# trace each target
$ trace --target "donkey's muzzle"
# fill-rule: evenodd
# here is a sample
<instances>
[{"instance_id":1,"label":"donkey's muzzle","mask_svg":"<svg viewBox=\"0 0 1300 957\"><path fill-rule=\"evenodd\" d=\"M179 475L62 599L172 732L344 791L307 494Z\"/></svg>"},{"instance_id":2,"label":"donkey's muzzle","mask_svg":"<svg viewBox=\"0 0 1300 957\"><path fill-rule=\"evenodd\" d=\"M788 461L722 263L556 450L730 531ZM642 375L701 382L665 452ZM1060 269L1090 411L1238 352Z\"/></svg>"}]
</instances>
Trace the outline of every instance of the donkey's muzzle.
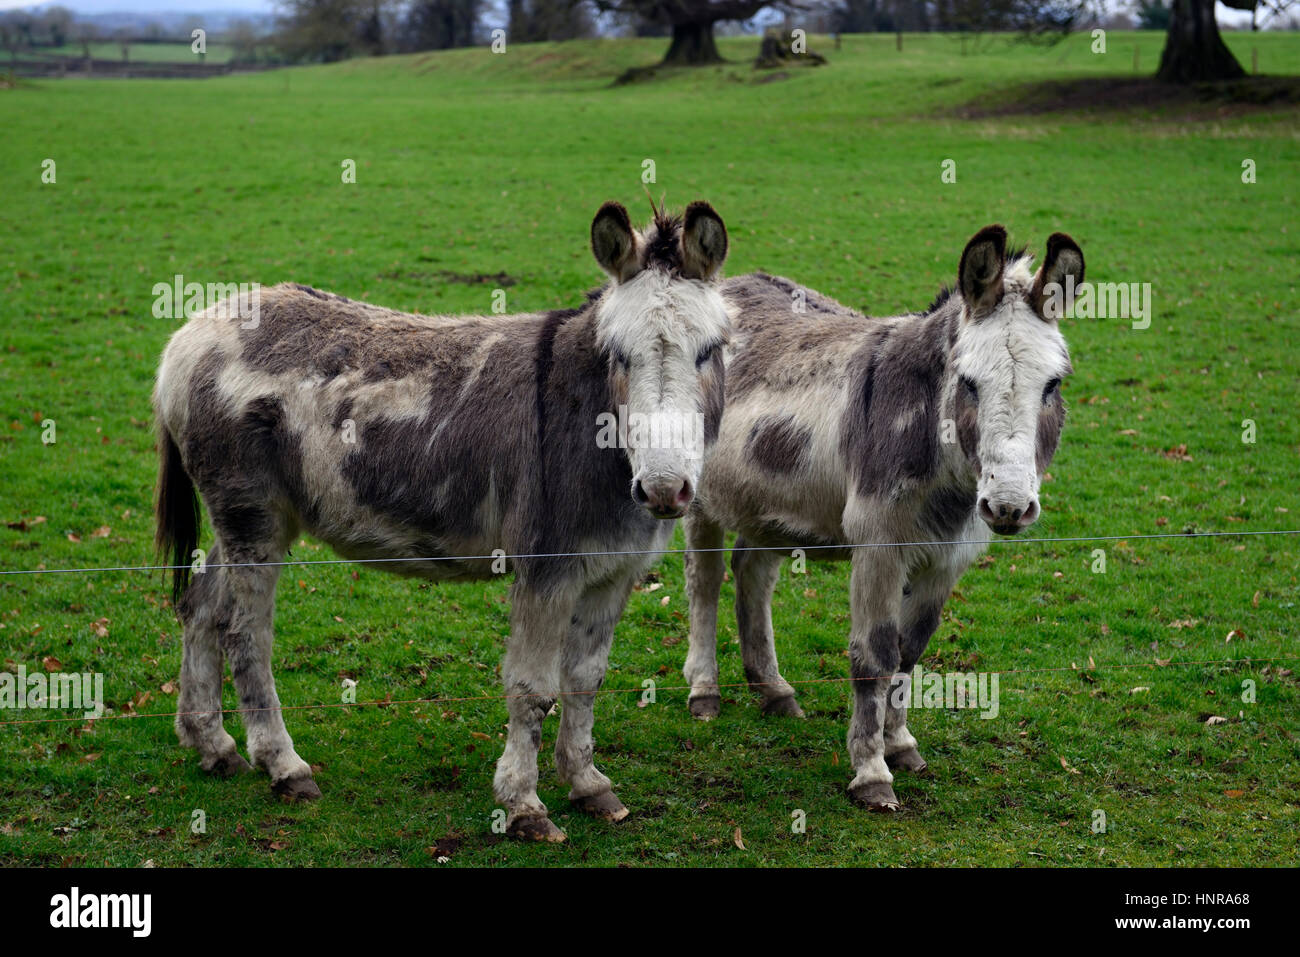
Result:
<instances>
[{"instance_id":1,"label":"donkey's muzzle","mask_svg":"<svg viewBox=\"0 0 1300 957\"><path fill-rule=\"evenodd\" d=\"M633 483L632 496L635 502L645 508L654 516L661 519L672 519L681 517L694 499L694 490L689 479L670 477L664 477L647 482L637 479Z\"/></svg>"},{"instance_id":2,"label":"donkey's muzzle","mask_svg":"<svg viewBox=\"0 0 1300 957\"><path fill-rule=\"evenodd\" d=\"M1013 535L1034 523L1040 512L1039 505L1036 499L1029 499L1027 503L1018 503L981 497L978 503L978 515L994 532L1004 535Z\"/></svg>"}]
</instances>

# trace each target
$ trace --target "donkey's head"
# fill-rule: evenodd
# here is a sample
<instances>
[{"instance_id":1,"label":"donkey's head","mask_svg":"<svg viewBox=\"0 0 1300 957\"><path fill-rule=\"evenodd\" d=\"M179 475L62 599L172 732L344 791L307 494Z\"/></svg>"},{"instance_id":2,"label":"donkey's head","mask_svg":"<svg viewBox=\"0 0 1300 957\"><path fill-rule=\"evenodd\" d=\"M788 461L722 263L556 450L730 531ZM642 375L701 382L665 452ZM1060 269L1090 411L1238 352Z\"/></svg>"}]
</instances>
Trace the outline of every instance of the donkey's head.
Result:
<instances>
[{"instance_id":1,"label":"donkey's head","mask_svg":"<svg viewBox=\"0 0 1300 957\"><path fill-rule=\"evenodd\" d=\"M727 254L727 234L722 220L709 204L695 201L678 217L657 209L652 223L641 231L633 231L626 208L612 201L602 206L591 225L594 256L614 281L598 302L597 333L601 351L608 357L610 386L619 422L620 445L626 450L632 470L631 495L636 502L661 519L681 516L693 499L699 480L705 446L716 436L723 407L724 371L721 347L729 336L729 318L715 278Z\"/></svg>"},{"instance_id":2,"label":"donkey's head","mask_svg":"<svg viewBox=\"0 0 1300 957\"><path fill-rule=\"evenodd\" d=\"M965 247L958 270L962 308L953 354L950 398L959 444L977 477L977 510L980 517L998 534L1013 534L1035 522L1040 512L1039 491L1042 475L1055 453L1065 413L1059 385L1072 368L1066 344L1045 302L1055 283L1064 285L1071 276L1076 286L1083 281L1084 261L1080 247L1069 237L1058 232L1049 238L1043 264L1035 274L1030 271L1030 258L1022 252L1007 254L1005 229L997 224L979 231Z\"/></svg>"}]
</instances>

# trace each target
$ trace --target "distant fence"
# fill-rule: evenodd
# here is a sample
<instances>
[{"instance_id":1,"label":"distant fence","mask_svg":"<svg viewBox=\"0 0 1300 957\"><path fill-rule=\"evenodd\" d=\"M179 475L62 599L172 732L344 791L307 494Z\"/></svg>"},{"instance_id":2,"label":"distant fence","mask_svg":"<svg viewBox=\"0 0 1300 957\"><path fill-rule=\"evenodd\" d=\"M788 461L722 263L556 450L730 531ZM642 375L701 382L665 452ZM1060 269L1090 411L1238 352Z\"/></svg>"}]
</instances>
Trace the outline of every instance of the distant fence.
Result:
<instances>
[{"instance_id":1,"label":"distant fence","mask_svg":"<svg viewBox=\"0 0 1300 957\"><path fill-rule=\"evenodd\" d=\"M25 55L18 59L0 60L0 72L12 71L15 76L32 78L69 77L158 78L202 78L248 72L258 72L277 68L273 64L128 61L66 56Z\"/></svg>"}]
</instances>

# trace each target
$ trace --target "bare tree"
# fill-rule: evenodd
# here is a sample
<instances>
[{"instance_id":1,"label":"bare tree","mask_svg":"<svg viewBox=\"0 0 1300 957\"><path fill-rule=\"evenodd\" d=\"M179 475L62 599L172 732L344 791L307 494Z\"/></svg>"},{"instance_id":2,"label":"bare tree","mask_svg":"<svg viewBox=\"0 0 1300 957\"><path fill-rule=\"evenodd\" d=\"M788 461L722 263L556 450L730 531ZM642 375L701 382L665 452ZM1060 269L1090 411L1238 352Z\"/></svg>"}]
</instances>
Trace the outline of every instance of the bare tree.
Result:
<instances>
[{"instance_id":1,"label":"bare tree","mask_svg":"<svg viewBox=\"0 0 1300 957\"><path fill-rule=\"evenodd\" d=\"M230 44L233 51L232 62L243 63L254 63L257 58L258 33L252 22L246 19L237 19L231 23L227 32L227 40Z\"/></svg>"},{"instance_id":2,"label":"bare tree","mask_svg":"<svg viewBox=\"0 0 1300 957\"><path fill-rule=\"evenodd\" d=\"M481 0L414 0L401 24L400 47L405 50L413 51L471 46L474 42L476 28L482 4Z\"/></svg>"},{"instance_id":3,"label":"bare tree","mask_svg":"<svg viewBox=\"0 0 1300 957\"><path fill-rule=\"evenodd\" d=\"M583 0L509 0L508 6L509 20L509 37L513 42L554 41L595 35L595 27L589 4Z\"/></svg>"},{"instance_id":4,"label":"bare tree","mask_svg":"<svg viewBox=\"0 0 1300 957\"><path fill-rule=\"evenodd\" d=\"M720 21L747 20L766 7L775 6L798 9L808 9L814 1L777 3L772 0L595 0L595 5L600 11L635 15L645 20L671 26L671 42L662 62L666 65L703 65L722 61L714 37L714 25Z\"/></svg>"},{"instance_id":5,"label":"bare tree","mask_svg":"<svg viewBox=\"0 0 1300 957\"><path fill-rule=\"evenodd\" d=\"M99 29L97 25L89 21L82 20L75 23L74 30L77 42L82 46L83 55L89 61L92 55L90 45L99 40Z\"/></svg>"},{"instance_id":6,"label":"bare tree","mask_svg":"<svg viewBox=\"0 0 1300 957\"><path fill-rule=\"evenodd\" d=\"M1173 0L1166 42L1156 77L1167 82L1184 83L1232 79L1245 76L1245 72L1223 41L1216 21L1214 0ZM1225 0L1225 5L1240 10L1249 10L1252 14L1252 29L1258 29L1258 15L1261 10L1271 17L1280 17L1293 4L1295 0Z\"/></svg>"},{"instance_id":7,"label":"bare tree","mask_svg":"<svg viewBox=\"0 0 1300 957\"><path fill-rule=\"evenodd\" d=\"M276 44L288 59L333 62L357 55L369 55L383 52L387 46L384 26L394 0L280 0L281 16L277 25Z\"/></svg>"},{"instance_id":8,"label":"bare tree","mask_svg":"<svg viewBox=\"0 0 1300 957\"><path fill-rule=\"evenodd\" d=\"M60 48L64 46L70 35L73 22L73 13L63 6L53 6L44 10L41 15L41 24L47 35L51 46Z\"/></svg>"}]
</instances>

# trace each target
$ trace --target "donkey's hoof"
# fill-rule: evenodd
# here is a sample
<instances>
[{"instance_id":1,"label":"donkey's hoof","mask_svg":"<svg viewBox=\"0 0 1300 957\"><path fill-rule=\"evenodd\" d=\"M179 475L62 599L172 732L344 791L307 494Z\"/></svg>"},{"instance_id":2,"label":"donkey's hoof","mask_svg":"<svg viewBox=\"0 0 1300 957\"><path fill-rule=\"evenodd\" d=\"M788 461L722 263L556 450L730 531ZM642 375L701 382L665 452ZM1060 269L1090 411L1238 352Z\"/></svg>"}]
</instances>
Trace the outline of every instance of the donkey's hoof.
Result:
<instances>
[{"instance_id":1,"label":"donkey's hoof","mask_svg":"<svg viewBox=\"0 0 1300 957\"><path fill-rule=\"evenodd\" d=\"M793 695L786 697L768 700L762 705L762 714L766 716L785 716L799 718L804 718L805 714Z\"/></svg>"},{"instance_id":2,"label":"donkey's hoof","mask_svg":"<svg viewBox=\"0 0 1300 957\"><path fill-rule=\"evenodd\" d=\"M597 794L571 799L574 806L579 810L587 814L612 822L621 821L629 815L629 811L611 790Z\"/></svg>"},{"instance_id":3,"label":"donkey's hoof","mask_svg":"<svg viewBox=\"0 0 1300 957\"><path fill-rule=\"evenodd\" d=\"M890 755L886 755L885 759L888 766L891 770L903 769L918 774L925 772L929 765L914 747Z\"/></svg>"},{"instance_id":4,"label":"donkey's hoof","mask_svg":"<svg viewBox=\"0 0 1300 957\"><path fill-rule=\"evenodd\" d=\"M691 714L696 718L707 721L720 716L720 695L703 695L690 698L688 703Z\"/></svg>"},{"instance_id":5,"label":"donkey's hoof","mask_svg":"<svg viewBox=\"0 0 1300 957\"><path fill-rule=\"evenodd\" d=\"M322 795L320 789L310 776L300 776L288 778L272 783L272 790L281 800L287 803L294 803L307 802L319 799Z\"/></svg>"},{"instance_id":6,"label":"donkey's hoof","mask_svg":"<svg viewBox=\"0 0 1300 957\"><path fill-rule=\"evenodd\" d=\"M894 812L900 809L900 803L889 782L875 782L855 786L849 788L850 797L855 804L874 812Z\"/></svg>"},{"instance_id":7,"label":"donkey's hoof","mask_svg":"<svg viewBox=\"0 0 1300 957\"><path fill-rule=\"evenodd\" d=\"M222 778L227 778L251 771L251 766L236 750L223 755L202 758L200 767L206 772Z\"/></svg>"},{"instance_id":8,"label":"donkey's hoof","mask_svg":"<svg viewBox=\"0 0 1300 957\"><path fill-rule=\"evenodd\" d=\"M540 842L559 843L566 841L566 834L546 816L529 815L516 818L507 823L506 832L507 836L518 840Z\"/></svg>"}]
</instances>

